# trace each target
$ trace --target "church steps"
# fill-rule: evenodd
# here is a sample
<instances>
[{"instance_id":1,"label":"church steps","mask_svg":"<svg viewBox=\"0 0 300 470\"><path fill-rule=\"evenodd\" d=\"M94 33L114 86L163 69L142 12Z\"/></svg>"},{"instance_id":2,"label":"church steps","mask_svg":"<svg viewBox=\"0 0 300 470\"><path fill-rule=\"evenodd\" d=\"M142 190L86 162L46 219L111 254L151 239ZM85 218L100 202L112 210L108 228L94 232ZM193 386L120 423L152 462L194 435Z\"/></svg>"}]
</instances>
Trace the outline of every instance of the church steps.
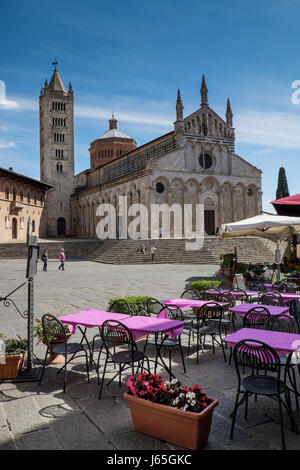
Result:
<instances>
[{"instance_id":1,"label":"church steps","mask_svg":"<svg viewBox=\"0 0 300 470\"><path fill-rule=\"evenodd\" d=\"M238 259L239 262L244 262L261 263L265 262L274 263L275 244L270 246L266 241L261 239L252 237L246 238L238 238L234 240L220 240L215 237L206 237L203 248L196 251L185 251L185 240L179 239L134 240L110 240L102 241L93 239L84 241L74 240L58 241L50 240L49 241L44 240L39 243L41 253L44 249L48 249L48 253L49 259L57 259L61 248L65 249L67 259L89 260L102 263L113 264L174 264L219 264L219 255L222 253L234 252L234 247L237 247ZM26 258L28 249L25 243L5 243L0 245L0 258ZM151 260L150 249L154 244L158 250L154 261ZM141 243L145 245L147 250L145 255L137 251Z\"/></svg>"}]
</instances>

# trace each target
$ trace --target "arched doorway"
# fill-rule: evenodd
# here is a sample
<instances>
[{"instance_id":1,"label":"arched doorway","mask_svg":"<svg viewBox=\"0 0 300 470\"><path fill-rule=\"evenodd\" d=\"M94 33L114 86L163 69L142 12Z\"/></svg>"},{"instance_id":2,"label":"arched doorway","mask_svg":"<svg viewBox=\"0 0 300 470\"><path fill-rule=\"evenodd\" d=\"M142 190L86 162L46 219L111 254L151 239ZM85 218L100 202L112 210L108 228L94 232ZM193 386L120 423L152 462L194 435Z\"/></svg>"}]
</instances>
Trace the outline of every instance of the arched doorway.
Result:
<instances>
[{"instance_id":1,"label":"arched doorway","mask_svg":"<svg viewBox=\"0 0 300 470\"><path fill-rule=\"evenodd\" d=\"M57 220L57 235L60 236L65 236L66 234L66 220L62 217Z\"/></svg>"},{"instance_id":2,"label":"arched doorway","mask_svg":"<svg viewBox=\"0 0 300 470\"><path fill-rule=\"evenodd\" d=\"M14 217L12 220L12 239L17 239L17 219Z\"/></svg>"},{"instance_id":3,"label":"arched doorway","mask_svg":"<svg viewBox=\"0 0 300 470\"><path fill-rule=\"evenodd\" d=\"M215 204L212 198L211 197L207 197L204 202L204 226L206 234L210 236L215 234L216 229L215 222Z\"/></svg>"}]
</instances>

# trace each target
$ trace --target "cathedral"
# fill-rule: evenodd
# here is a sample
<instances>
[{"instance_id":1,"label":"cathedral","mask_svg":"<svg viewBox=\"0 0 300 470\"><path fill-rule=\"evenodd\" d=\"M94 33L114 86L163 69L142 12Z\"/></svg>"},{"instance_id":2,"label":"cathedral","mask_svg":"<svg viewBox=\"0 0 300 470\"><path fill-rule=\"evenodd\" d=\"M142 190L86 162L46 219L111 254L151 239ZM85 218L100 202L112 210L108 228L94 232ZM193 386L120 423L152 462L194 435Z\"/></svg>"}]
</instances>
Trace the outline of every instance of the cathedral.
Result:
<instances>
[{"instance_id":1,"label":"cathedral","mask_svg":"<svg viewBox=\"0 0 300 470\"><path fill-rule=\"evenodd\" d=\"M188 116L184 116L182 99L179 89L177 93L176 110L176 120L172 131L138 147L134 139L118 129L118 122L113 114L109 122L109 129L92 142L89 149L90 159L89 168L74 176L74 97L71 82L67 91L56 66L50 82L46 81L40 95L40 150L41 180L53 188L48 192L45 210L45 217L48 237L67 236L71 230L76 238L96 238L96 228L99 218L96 214L97 207L104 203L110 203L118 209L119 196L127 196L128 206L135 203L143 203L149 210L152 204L180 204L183 209L183 204L204 204L205 235L215 235L217 227L224 223L235 221L256 215L261 211L262 202L261 181L261 171L235 153L235 134L233 126L233 112L228 98L224 121L209 105L206 82L203 75L200 92L201 98L200 107Z\"/></svg>"}]
</instances>

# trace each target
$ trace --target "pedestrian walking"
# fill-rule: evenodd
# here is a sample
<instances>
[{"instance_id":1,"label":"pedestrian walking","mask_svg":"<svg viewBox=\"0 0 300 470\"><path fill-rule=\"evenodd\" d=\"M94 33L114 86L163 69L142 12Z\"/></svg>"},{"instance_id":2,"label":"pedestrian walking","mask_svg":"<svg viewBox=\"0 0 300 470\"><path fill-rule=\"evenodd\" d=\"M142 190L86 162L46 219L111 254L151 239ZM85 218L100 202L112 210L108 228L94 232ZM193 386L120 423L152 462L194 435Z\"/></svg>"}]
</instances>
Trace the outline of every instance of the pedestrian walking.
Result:
<instances>
[{"instance_id":1,"label":"pedestrian walking","mask_svg":"<svg viewBox=\"0 0 300 470\"><path fill-rule=\"evenodd\" d=\"M150 252L151 252L152 260L156 259L155 258L155 256L157 252L157 248L154 246L152 246Z\"/></svg>"},{"instance_id":2,"label":"pedestrian walking","mask_svg":"<svg viewBox=\"0 0 300 470\"><path fill-rule=\"evenodd\" d=\"M59 254L59 258L61 263L58 269L62 269L62 271L66 270L64 269L65 261L66 258L65 253L63 248L61 248L61 250Z\"/></svg>"},{"instance_id":3,"label":"pedestrian walking","mask_svg":"<svg viewBox=\"0 0 300 470\"><path fill-rule=\"evenodd\" d=\"M144 254L145 255L146 248L145 245L141 244L139 248L139 252Z\"/></svg>"},{"instance_id":4,"label":"pedestrian walking","mask_svg":"<svg viewBox=\"0 0 300 470\"><path fill-rule=\"evenodd\" d=\"M45 249L42 254L41 259L43 262L43 271L47 271L48 257L48 251L49 250Z\"/></svg>"}]
</instances>

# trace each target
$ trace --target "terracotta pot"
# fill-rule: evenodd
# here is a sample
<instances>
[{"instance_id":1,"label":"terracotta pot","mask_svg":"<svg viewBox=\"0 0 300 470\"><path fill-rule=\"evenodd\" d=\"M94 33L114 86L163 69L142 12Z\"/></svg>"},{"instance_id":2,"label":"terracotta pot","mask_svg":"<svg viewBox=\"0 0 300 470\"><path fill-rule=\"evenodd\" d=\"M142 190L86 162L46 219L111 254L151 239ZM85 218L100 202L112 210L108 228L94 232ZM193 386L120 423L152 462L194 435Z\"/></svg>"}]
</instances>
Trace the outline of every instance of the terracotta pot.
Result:
<instances>
[{"instance_id":1,"label":"terracotta pot","mask_svg":"<svg viewBox=\"0 0 300 470\"><path fill-rule=\"evenodd\" d=\"M168 406L151 402L151 401L135 397L125 393L124 398L128 400L130 407L132 420L135 430L140 432L165 441L173 443L191 450L197 450L203 447L206 443L209 436L213 411L218 404L216 399L209 398L209 404L206 409L199 413L181 410Z\"/></svg>"},{"instance_id":2,"label":"terracotta pot","mask_svg":"<svg viewBox=\"0 0 300 470\"><path fill-rule=\"evenodd\" d=\"M47 359L46 364L63 364L65 361L65 356L60 354L56 354L52 352L54 347L56 346L64 343L64 338L59 338L57 339L52 341L51 340L49 349L50 353L50 357ZM68 341L71 336L71 333L70 333L66 335L67 341Z\"/></svg>"},{"instance_id":3,"label":"terracotta pot","mask_svg":"<svg viewBox=\"0 0 300 470\"><path fill-rule=\"evenodd\" d=\"M5 358L6 361L5 364L0 364L0 379L14 379L18 377L19 373L19 371L23 365L25 353L22 353L18 355L6 355Z\"/></svg>"}]
</instances>

